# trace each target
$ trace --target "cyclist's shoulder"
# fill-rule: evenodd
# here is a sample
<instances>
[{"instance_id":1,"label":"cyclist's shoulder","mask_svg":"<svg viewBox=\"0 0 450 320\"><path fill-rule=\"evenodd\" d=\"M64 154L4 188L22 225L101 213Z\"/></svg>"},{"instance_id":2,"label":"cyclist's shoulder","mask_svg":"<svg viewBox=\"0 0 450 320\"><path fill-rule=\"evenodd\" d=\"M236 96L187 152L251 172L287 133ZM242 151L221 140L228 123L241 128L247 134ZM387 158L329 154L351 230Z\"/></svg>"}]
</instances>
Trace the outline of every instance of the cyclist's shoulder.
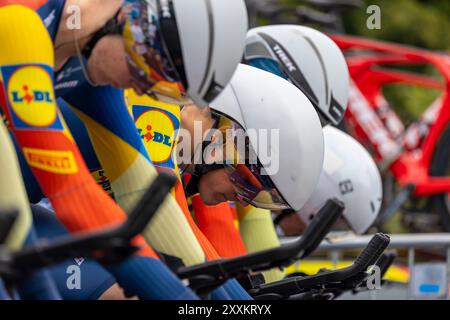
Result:
<instances>
[{"instance_id":1,"label":"cyclist's shoulder","mask_svg":"<svg viewBox=\"0 0 450 320\"><path fill-rule=\"evenodd\" d=\"M168 168L174 170L176 169L176 161L174 157L173 149L176 144L178 132L181 124L180 113L180 106L169 104L153 99L147 95L139 96L132 90L125 90L124 94L127 107L129 112L134 120L139 133L146 149L155 166Z\"/></svg>"},{"instance_id":2,"label":"cyclist's shoulder","mask_svg":"<svg viewBox=\"0 0 450 320\"><path fill-rule=\"evenodd\" d=\"M167 111L168 112L174 114L178 116L180 111L180 106L166 103L154 99L147 95L138 96L133 89L129 89L124 91L125 101L130 112L132 112L133 108L140 106L148 108L155 108Z\"/></svg>"},{"instance_id":3,"label":"cyclist's shoulder","mask_svg":"<svg viewBox=\"0 0 450 320\"><path fill-rule=\"evenodd\" d=\"M0 0L0 7L5 7L9 5L20 5L26 7L35 11L40 17L50 34L54 37L58 27L59 23L65 4L66 0Z\"/></svg>"},{"instance_id":4,"label":"cyclist's shoulder","mask_svg":"<svg viewBox=\"0 0 450 320\"><path fill-rule=\"evenodd\" d=\"M19 5L24 6L35 11L39 13L48 13L52 11L52 10L61 9L64 7L66 0L0 0L0 7L4 7L10 5Z\"/></svg>"},{"instance_id":5,"label":"cyclist's shoulder","mask_svg":"<svg viewBox=\"0 0 450 320\"><path fill-rule=\"evenodd\" d=\"M29 8L35 10L39 9L41 6L50 1L48 0L0 0L0 7L10 5L21 5Z\"/></svg>"}]
</instances>

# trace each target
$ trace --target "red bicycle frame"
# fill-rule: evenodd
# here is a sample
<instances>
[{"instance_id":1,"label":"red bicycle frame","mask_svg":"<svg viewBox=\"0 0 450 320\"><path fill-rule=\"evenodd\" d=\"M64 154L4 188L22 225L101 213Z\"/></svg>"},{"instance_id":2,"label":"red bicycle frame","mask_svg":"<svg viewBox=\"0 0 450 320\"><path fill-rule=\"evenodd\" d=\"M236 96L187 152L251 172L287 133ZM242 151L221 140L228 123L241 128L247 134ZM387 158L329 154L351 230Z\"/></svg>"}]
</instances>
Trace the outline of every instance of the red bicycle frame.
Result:
<instances>
[{"instance_id":1,"label":"red bicycle frame","mask_svg":"<svg viewBox=\"0 0 450 320\"><path fill-rule=\"evenodd\" d=\"M440 137L450 122L450 56L409 47L353 37L332 35L333 39L345 53L354 52L360 52L356 55L348 55L347 60L352 81L348 110L346 114L347 123L352 134L362 143L374 151L376 159L381 167L389 170L401 186L414 185L414 196L426 196L445 193L450 193L450 177L434 177L429 174L432 158ZM395 83L413 85L442 90L442 95L422 116L420 121L406 129L395 113L389 107L382 94L382 86ZM440 72L444 80L440 81L433 78L384 68L381 66L397 64L431 64Z\"/></svg>"}]
</instances>

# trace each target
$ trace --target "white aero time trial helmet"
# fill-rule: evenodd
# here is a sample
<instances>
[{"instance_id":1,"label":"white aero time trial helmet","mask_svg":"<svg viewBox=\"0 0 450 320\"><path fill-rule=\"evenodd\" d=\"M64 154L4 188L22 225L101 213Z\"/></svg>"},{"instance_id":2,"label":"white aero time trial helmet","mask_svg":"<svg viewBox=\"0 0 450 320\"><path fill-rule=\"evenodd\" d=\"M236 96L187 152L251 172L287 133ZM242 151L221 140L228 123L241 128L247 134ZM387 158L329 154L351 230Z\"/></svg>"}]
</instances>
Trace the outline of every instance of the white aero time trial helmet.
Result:
<instances>
[{"instance_id":1,"label":"white aero time trial helmet","mask_svg":"<svg viewBox=\"0 0 450 320\"><path fill-rule=\"evenodd\" d=\"M242 57L244 47L245 37L248 27L246 6L243 0L124 0L116 19L125 43L129 66L135 82L142 91L159 100L174 104L186 104L192 102L201 107L206 106L216 98L228 83Z\"/></svg>"},{"instance_id":2,"label":"white aero time trial helmet","mask_svg":"<svg viewBox=\"0 0 450 320\"><path fill-rule=\"evenodd\" d=\"M343 54L336 44L325 34L311 28L292 25L273 25L251 29L247 34L245 53L245 63L276 74L290 81L295 85L307 96L318 111L324 124L332 122L335 126L342 121L347 106L349 93L349 71Z\"/></svg>"},{"instance_id":3,"label":"white aero time trial helmet","mask_svg":"<svg viewBox=\"0 0 450 320\"><path fill-rule=\"evenodd\" d=\"M292 84L270 73L241 63L227 88L211 105L212 113L217 118L218 128L232 128L232 133L227 135L233 143L238 155L227 166L231 171L230 180L234 185L238 199L245 201L257 207L274 210L287 209L299 210L311 195L319 179L323 161L323 132L319 118L313 106L306 96ZM243 134L247 138L243 147L236 138Z\"/></svg>"},{"instance_id":4,"label":"white aero time trial helmet","mask_svg":"<svg viewBox=\"0 0 450 320\"><path fill-rule=\"evenodd\" d=\"M323 166L323 170L315 191L302 209L298 213L299 217L305 224L309 224L313 217L318 211L329 199L334 198L341 200L346 205L343 214L344 218L353 231L357 233L364 233L374 222L379 212L382 201L382 183L379 171L373 159L363 146L352 137L345 133L331 126L324 127L325 155Z\"/></svg>"}]
</instances>

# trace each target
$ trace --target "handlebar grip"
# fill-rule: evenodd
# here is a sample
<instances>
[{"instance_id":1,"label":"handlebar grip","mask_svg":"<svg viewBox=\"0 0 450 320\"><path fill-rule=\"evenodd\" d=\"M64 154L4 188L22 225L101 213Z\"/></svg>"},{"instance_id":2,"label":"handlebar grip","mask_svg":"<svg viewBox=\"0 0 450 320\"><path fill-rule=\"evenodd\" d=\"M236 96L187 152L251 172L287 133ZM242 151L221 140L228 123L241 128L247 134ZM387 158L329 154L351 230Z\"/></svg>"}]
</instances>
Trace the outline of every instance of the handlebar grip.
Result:
<instances>
[{"instance_id":1,"label":"handlebar grip","mask_svg":"<svg viewBox=\"0 0 450 320\"><path fill-rule=\"evenodd\" d=\"M370 241L367 246L356 259L354 262L354 265L363 266L364 268L368 267L376 262L384 251L388 246L390 242L390 237L382 233L376 233Z\"/></svg>"}]
</instances>

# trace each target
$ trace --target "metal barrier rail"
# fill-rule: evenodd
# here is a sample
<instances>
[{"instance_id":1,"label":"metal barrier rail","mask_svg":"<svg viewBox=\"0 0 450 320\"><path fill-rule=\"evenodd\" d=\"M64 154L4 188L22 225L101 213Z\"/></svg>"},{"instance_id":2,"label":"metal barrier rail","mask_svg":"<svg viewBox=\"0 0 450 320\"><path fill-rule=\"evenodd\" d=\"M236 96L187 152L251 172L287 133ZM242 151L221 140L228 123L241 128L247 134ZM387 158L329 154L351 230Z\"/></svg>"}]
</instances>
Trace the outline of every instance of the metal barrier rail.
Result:
<instances>
[{"instance_id":1,"label":"metal barrier rail","mask_svg":"<svg viewBox=\"0 0 450 320\"><path fill-rule=\"evenodd\" d=\"M415 250L419 248L427 248L431 249L438 248L445 249L446 255L447 277L447 284L450 280L450 233L435 233L431 234L412 234L390 235L391 241L388 249L408 249L408 264L409 270L413 270L415 262ZM365 247L371 239L371 235L367 235L363 236L357 236L330 241L326 240L322 242L317 251L328 251L335 266L339 258L339 252L344 250L361 249ZM411 299L413 295L412 292L412 277L410 277L408 292L408 298ZM282 244L287 243L293 240L293 237L282 237L280 239ZM447 298L450 298L449 285L447 285Z\"/></svg>"}]
</instances>

